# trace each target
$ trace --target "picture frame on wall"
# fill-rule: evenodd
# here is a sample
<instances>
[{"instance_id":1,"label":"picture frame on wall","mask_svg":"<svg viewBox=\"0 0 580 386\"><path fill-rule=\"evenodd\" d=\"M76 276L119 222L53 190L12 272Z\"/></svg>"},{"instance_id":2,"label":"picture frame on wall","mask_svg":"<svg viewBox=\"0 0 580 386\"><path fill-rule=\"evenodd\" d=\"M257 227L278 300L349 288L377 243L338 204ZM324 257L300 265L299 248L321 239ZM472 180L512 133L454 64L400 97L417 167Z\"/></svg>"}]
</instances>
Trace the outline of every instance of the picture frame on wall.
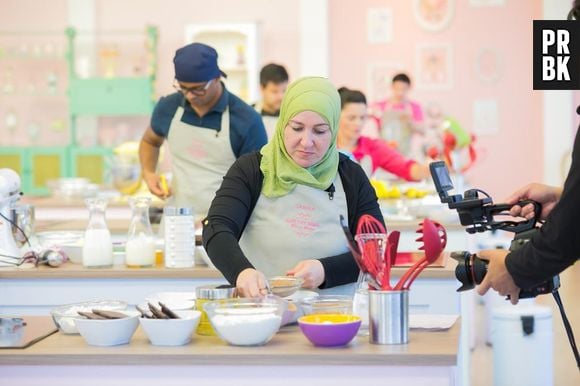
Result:
<instances>
[{"instance_id":1,"label":"picture frame on wall","mask_svg":"<svg viewBox=\"0 0 580 386\"><path fill-rule=\"evenodd\" d=\"M371 62L367 64L367 100L370 102L374 102L382 100L388 97L392 79L395 74L401 72L404 68L403 64L393 61L387 62Z\"/></svg>"},{"instance_id":2,"label":"picture frame on wall","mask_svg":"<svg viewBox=\"0 0 580 386\"><path fill-rule=\"evenodd\" d=\"M415 19L421 28L425 30L434 32L443 30L449 26L454 16L455 10L455 0L413 0L413 12Z\"/></svg>"},{"instance_id":3,"label":"picture frame on wall","mask_svg":"<svg viewBox=\"0 0 580 386\"><path fill-rule=\"evenodd\" d=\"M476 135L481 136L497 135L499 132L499 105L498 100L494 98L488 99L478 99L473 102L473 131Z\"/></svg>"},{"instance_id":4,"label":"picture frame on wall","mask_svg":"<svg viewBox=\"0 0 580 386\"><path fill-rule=\"evenodd\" d=\"M448 43L431 43L417 45L416 50L416 68L415 75L417 88L428 89L449 89L453 87L453 65L452 46Z\"/></svg>"},{"instance_id":5,"label":"picture frame on wall","mask_svg":"<svg viewBox=\"0 0 580 386\"><path fill-rule=\"evenodd\" d=\"M503 58L495 48L488 47L486 48L481 48L478 52L475 59L475 73L477 78L481 83L488 84L495 84L501 79L503 71Z\"/></svg>"},{"instance_id":6,"label":"picture frame on wall","mask_svg":"<svg viewBox=\"0 0 580 386\"><path fill-rule=\"evenodd\" d=\"M374 44L391 42L393 38L393 13L391 9L386 7L381 7L379 8L369 8L367 12L367 39L369 43Z\"/></svg>"}]
</instances>

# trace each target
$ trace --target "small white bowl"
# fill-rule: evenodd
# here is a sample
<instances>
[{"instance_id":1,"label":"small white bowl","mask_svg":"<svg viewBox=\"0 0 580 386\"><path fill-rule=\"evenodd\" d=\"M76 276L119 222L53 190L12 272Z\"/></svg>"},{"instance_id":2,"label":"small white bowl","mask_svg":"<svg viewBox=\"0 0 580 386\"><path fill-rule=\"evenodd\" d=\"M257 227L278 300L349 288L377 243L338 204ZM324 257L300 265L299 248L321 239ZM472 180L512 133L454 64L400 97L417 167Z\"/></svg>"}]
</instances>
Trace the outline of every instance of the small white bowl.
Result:
<instances>
[{"instance_id":1,"label":"small white bowl","mask_svg":"<svg viewBox=\"0 0 580 386\"><path fill-rule=\"evenodd\" d=\"M129 343L139 324L138 313L130 311L122 311L129 317L118 319L97 320L91 319L75 319L75 324L80 334L84 339L88 345L97 346L112 346L125 344Z\"/></svg>"},{"instance_id":2,"label":"small white bowl","mask_svg":"<svg viewBox=\"0 0 580 386\"><path fill-rule=\"evenodd\" d=\"M91 301L64 305L54 308L50 313L54 322L61 332L65 334L77 334L79 333L74 321L76 319L83 319L83 317L78 314L78 311L92 312L92 309L107 310L124 312L127 307L127 302L116 300L101 300L99 301Z\"/></svg>"},{"instance_id":3,"label":"small white bowl","mask_svg":"<svg viewBox=\"0 0 580 386\"><path fill-rule=\"evenodd\" d=\"M195 310L195 292L160 292L158 293L152 294L146 297L144 306L140 307L144 309L148 309L146 302L147 303L151 303L157 306L159 302L163 303L167 307L172 310Z\"/></svg>"},{"instance_id":4,"label":"small white bowl","mask_svg":"<svg viewBox=\"0 0 580 386\"><path fill-rule=\"evenodd\" d=\"M187 344L191 341L192 334L200 322L201 312L192 310L193 311L174 311L181 319L157 319L139 318L140 323L151 344L158 346L179 346Z\"/></svg>"}]
</instances>

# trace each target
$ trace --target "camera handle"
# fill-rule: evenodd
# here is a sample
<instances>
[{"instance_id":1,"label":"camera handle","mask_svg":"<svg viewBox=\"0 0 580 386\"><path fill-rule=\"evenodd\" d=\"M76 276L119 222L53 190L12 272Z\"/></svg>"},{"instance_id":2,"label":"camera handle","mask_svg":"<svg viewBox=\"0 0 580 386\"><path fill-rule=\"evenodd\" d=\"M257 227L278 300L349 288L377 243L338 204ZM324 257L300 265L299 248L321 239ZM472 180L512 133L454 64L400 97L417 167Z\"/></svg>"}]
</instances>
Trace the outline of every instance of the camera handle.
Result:
<instances>
[{"instance_id":1,"label":"camera handle","mask_svg":"<svg viewBox=\"0 0 580 386\"><path fill-rule=\"evenodd\" d=\"M491 220L486 224L489 230L503 230L517 234L526 232L535 228L536 224L538 223L542 208L541 204L535 201L529 200L522 200L513 205L509 204L501 204L489 205L486 210L488 218L493 219L493 216L500 214L505 211L509 211L512 207L517 205L521 207L531 204L534 206L534 218L524 221L517 222L513 221L497 221Z\"/></svg>"}]
</instances>

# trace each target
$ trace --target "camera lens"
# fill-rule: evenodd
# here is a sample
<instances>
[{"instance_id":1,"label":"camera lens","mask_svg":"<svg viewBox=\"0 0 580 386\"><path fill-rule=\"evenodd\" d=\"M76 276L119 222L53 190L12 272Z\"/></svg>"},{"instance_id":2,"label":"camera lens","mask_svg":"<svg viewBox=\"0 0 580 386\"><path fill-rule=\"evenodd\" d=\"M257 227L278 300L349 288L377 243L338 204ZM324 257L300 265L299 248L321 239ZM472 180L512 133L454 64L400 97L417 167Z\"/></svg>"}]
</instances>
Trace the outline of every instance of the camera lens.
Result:
<instances>
[{"instance_id":1,"label":"camera lens","mask_svg":"<svg viewBox=\"0 0 580 386\"><path fill-rule=\"evenodd\" d=\"M455 275L458 281L462 284L458 291L464 291L473 289L476 285L481 283L487 271L487 261L479 259L475 254L471 254L465 250L460 252L452 252L450 256L458 262L458 263L455 269Z\"/></svg>"}]
</instances>

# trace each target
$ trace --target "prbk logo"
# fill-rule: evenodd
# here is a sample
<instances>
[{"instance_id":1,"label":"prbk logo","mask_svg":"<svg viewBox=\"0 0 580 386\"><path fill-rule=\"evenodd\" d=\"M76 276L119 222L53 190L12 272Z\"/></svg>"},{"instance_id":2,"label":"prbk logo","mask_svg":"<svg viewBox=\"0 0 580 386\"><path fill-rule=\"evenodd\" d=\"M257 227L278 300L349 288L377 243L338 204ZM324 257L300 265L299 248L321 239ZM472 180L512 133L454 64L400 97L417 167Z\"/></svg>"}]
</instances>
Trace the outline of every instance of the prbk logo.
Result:
<instances>
[{"instance_id":1,"label":"prbk logo","mask_svg":"<svg viewBox=\"0 0 580 386\"><path fill-rule=\"evenodd\" d=\"M534 55L533 72L533 89L538 90L580 90L580 21L556 21L552 20L542 21L534 20L533 25L533 51Z\"/></svg>"}]
</instances>

